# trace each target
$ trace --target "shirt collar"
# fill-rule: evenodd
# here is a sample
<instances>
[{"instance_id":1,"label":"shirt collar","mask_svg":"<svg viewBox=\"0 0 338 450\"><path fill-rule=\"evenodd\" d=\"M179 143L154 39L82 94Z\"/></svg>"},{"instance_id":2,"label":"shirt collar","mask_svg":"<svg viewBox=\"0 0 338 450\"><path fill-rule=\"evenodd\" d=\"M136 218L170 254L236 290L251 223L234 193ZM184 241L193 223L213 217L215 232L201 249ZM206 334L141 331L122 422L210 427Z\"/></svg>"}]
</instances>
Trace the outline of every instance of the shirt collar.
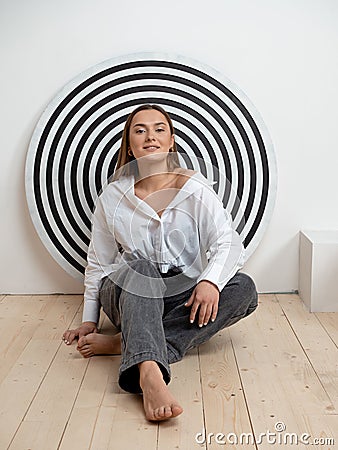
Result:
<instances>
[{"instance_id":1,"label":"shirt collar","mask_svg":"<svg viewBox=\"0 0 338 450\"><path fill-rule=\"evenodd\" d=\"M217 182L211 181L199 172L195 172L186 182L174 198L167 208L172 208L176 206L184 200L202 188L203 186L209 188ZM115 187L119 189L122 195L129 199L129 200L135 207L140 208L144 203L145 212L150 213L153 217L153 209L145 202L144 202L135 195L134 189L135 179L134 175L129 175L127 176L122 176L114 182Z\"/></svg>"}]
</instances>

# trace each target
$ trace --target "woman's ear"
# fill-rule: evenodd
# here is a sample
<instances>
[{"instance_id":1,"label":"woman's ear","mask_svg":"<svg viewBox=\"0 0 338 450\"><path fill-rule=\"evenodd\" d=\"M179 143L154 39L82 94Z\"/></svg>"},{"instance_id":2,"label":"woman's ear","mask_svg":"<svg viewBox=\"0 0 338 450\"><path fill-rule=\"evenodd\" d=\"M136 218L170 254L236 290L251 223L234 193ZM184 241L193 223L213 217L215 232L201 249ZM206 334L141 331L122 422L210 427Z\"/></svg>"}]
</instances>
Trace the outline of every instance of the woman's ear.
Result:
<instances>
[{"instance_id":1,"label":"woman's ear","mask_svg":"<svg viewBox=\"0 0 338 450\"><path fill-rule=\"evenodd\" d=\"M170 147L173 148L175 140L175 136L173 133L171 136L171 143Z\"/></svg>"}]
</instances>

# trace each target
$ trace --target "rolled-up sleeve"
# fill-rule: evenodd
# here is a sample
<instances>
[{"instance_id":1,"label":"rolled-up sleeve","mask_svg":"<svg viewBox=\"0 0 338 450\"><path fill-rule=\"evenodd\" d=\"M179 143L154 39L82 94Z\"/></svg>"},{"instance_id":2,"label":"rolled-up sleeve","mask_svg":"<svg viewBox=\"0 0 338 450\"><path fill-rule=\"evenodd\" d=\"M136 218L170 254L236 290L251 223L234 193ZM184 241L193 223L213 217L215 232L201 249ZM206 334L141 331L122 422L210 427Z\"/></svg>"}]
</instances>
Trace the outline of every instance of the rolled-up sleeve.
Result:
<instances>
[{"instance_id":1,"label":"rolled-up sleeve","mask_svg":"<svg viewBox=\"0 0 338 450\"><path fill-rule=\"evenodd\" d=\"M244 254L245 250L239 235L233 228L231 217L229 213L225 210L221 201L214 191L211 189L203 189L203 194L201 200L200 227L200 237L202 246L209 254L208 263L206 267L196 281L208 280L217 286L220 291L244 264Z\"/></svg>"}]
</instances>

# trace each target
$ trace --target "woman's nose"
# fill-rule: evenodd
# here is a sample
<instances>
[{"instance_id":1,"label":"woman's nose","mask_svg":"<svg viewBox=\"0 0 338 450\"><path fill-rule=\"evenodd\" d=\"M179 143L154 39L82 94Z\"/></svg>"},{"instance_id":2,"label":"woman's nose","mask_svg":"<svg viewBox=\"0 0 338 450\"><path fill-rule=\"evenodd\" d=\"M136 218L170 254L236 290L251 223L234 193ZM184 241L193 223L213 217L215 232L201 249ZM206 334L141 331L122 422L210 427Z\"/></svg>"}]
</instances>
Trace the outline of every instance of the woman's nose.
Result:
<instances>
[{"instance_id":1,"label":"woman's nose","mask_svg":"<svg viewBox=\"0 0 338 450\"><path fill-rule=\"evenodd\" d=\"M154 139L154 135L152 131L150 129L147 133L146 139L148 140L152 140Z\"/></svg>"},{"instance_id":2,"label":"woman's nose","mask_svg":"<svg viewBox=\"0 0 338 450\"><path fill-rule=\"evenodd\" d=\"M155 136L154 134L154 130L153 130L149 128L148 128L146 137L147 141L151 141L153 140Z\"/></svg>"}]
</instances>

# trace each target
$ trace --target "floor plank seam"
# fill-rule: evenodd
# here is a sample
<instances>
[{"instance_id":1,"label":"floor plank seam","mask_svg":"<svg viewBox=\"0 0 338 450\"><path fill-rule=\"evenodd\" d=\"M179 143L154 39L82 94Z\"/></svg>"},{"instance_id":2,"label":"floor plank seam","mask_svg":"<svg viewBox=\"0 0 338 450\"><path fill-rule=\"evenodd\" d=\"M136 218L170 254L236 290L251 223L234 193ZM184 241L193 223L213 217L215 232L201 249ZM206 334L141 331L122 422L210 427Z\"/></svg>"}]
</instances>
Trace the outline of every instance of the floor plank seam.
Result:
<instances>
[{"instance_id":1,"label":"floor plank seam","mask_svg":"<svg viewBox=\"0 0 338 450\"><path fill-rule=\"evenodd\" d=\"M72 407L70 410L69 414L62 432L59 443L57 447L57 450L59 450L61 445L68 426L69 424L70 419L73 413L74 409L76 403L83 384L88 368L90 360L88 360L80 383L79 382L79 387L76 394Z\"/></svg>"},{"instance_id":2,"label":"floor plank seam","mask_svg":"<svg viewBox=\"0 0 338 450\"><path fill-rule=\"evenodd\" d=\"M157 424L156 435L156 450L161 450L159 446L160 442L159 443L160 439L160 424Z\"/></svg>"},{"instance_id":3,"label":"floor plank seam","mask_svg":"<svg viewBox=\"0 0 338 450\"><path fill-rule=\"evenodd\" d=\"M301 349L305 356L313 371L324 391L325 392L328 399L331 403L333 405L335 404L334 403L331 399L331 398L324 385L312 362L303 345L291 323L288 317L286 312L283 308L283 307L280 303L277 297L277 301L289 325L291 330L297 341L298 342Z\"/></svg>"},{"instance_id":4,"label":"floor plank seam","mask_svg":"<svg viewBox=\"0 0 338 450\"><path fill-rule=\"evenodd\" d=\"M63 343L62 340L56 349L56 350L41 380L26 410L26 411L11 440L8 448L10 448L22 424L25 420L30 409L34 401L37 396L39 391L45 380L51 367L54 362L59 351ZM76 311L73 317L70 321L69 324L71 324L79 310L80 306ZM25 348L32 339L32 337L31 336Z\"/></svg>"},{"instance_id":5,"label":"floor plank seam","mask_svg":"<svg viewBox=\"0 0 338 450\"><path fill-rule=\"evenodd\" d=\"M93 441L98 420L104 397L107 389L107 384L106 387L104 391L103 392L100 402L100 404L95 417L94 424L88 448L90 450L92 449ZM88 368L90 363L89 361ZM86 371L87 373L87 368ZM91 360L92 362L92 359Z\"/></svg>"},{"instance_id":6,"label":"floor plank seam","mask_svg":"<svg viewBox=\"0 0 338 450\"><path fill-rule=\"evenodd\" d=\"M90 442L88 448L90 450L94 450L96 449L92 449L93 441L95 434L96 426L100 415L100 411L103 406L103 402L106 395L107 390L109 387L109 383L107 382L106 386L102 394L101 401L100 399L100 404L95 417L94 426L92 431L91 436ZM91 357L88 365L88 367L91 361L93 365L93 360Z\"/></svg>"},{"instance_id":7,"label":"floor plank seam","mask_svg":"<svg viewBox=\"0 0 338 450\"><path fill-rule=\"evenodd\" d=\"M88 360L80 383L79 382L79 387L76 394L72 407L70 410L69 414L62 432L59 443L58 442L57 450L59 450L61 445L68 426L69 422L74 410L75 405L79 395L85 376L87 372L90 360ZM82 307L83 303L82 301L74 314L73 318L70 320L69 324L72 324ZM58 352L61 346L61 344L58 348Z\"/></svg>"},{"instance_id":8,"label":"floor plank seam","mask_svg":"<svg viewBox=\"0 0 338 450\"><path fill-rule=\"evenodd\" d=\"M21 426L25 420L30 409L41 387L45 380L49 370L54 361L59 350L62 344L62 342L60 342L45 372L31 400L28 405L26 410L9 444L8 448L10 448L17 435L18 431L19 431ZM24 351L28 344L32 341L33 335L27 342L23 350ZM74 320L75 314L72 320Z\"/></svg>"},{"instance_id":9,"label":"floor plank seam","mask_svg":"<svg viewBox=\"0 0 338 450\"><path fill-rule=\"evenodd\" d=\"M250 425L252 434L253 436L256 450L259 450L257 445L255 433L253 424L247 399L247 396L245 390L244 385L241 374L235 349L232 338L230 333L229 332L230 340L234 357L240 382L242 390L244 400L247 412Z\"/></svg>"},{"instance_id":10,"label":"floor plank seam","mask_svg":"<svg viewBox=\"0 0 338 450\"><path fill-rule=\"evenodd\" d=\"M338 345L333 338L329 332L326 327L322 322L316 313L313 313L316 318L324 330L325 332L328 336L335 346L337 349L338 347ZM336 313L337 315L338 318L338 313ZM334 312L333 314L335 314Z\"/></svg>"},{"instance_id":11,"label":"floor plank seam","mask_svg":"<svg viewBox=\"0 0 338 450\"><path fill-rule=\"evenodd\" d=\"M61 346L61 342L55 352L54 356L52 357L51 361L42 378L26 410L9 444L8 448L10 448L13 442L17 435L18 431L19 431L21 426L25 420L30 409L41 387L44 382L50 368L54 361L59 350Z\"/></svg>"},{"instance_id":12,"label":"floor plank seam","mask_svg":"<svg viewBox=\"0 0 338 450\"><path fill-rule=\"evenodd\" d=\"M204 388L202 378L202 372L200 356L199 347L197 347L197 351L199 370L199 377L201 389L201 397L202 413L204 430L207 432L206 413L205 415ZM208 450L208 443L206 442L205 446L205 450Z\"/></svg>"}]
</instances>

